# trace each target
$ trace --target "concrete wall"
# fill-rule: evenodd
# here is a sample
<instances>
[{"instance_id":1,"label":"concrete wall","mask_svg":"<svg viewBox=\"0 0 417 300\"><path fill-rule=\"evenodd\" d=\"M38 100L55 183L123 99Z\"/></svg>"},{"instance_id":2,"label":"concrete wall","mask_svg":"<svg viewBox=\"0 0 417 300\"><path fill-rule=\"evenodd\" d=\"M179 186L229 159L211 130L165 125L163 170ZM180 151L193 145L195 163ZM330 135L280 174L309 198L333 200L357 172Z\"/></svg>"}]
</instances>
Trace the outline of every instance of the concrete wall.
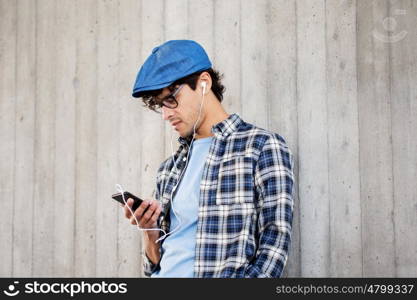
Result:
<instances>
[{"instance_id":1,"label":"concrete wall","mask_svg":"<svg viewBox=\"0 0 417 300\"><path fill-rule=\"evenodd\" d=\"M23 276L134 277L142 275L140 233L124 219L121 209L110 198L116 182L142 197L151 197L154 189L156 170L162 160L170 154L170 126L129 96L138 68L155 46L169 39L193 38L205 47L216 68L225 74L224 81L227 88L224 105L229 113L237 112L246 120L279 133L286 138L296 158L296 201L292 249L285 275L291 277L417 276L417 1L413 0L304 0L231 0L223 1L201 0L104 1L88 0L0 0L0 276Z\"/></svg>"}]
</instances>

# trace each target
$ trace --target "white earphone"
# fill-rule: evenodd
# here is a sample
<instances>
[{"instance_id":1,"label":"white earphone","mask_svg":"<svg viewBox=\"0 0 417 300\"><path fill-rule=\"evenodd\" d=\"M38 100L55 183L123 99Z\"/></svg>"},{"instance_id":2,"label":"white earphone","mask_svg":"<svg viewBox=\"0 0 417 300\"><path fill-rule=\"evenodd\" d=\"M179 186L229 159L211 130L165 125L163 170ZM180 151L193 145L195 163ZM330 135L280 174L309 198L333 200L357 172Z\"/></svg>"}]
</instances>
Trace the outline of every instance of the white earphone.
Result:
<instances>
[{"instance_id":1,"label":"white earphone","mask_svg":"<svg viewBox=\"0 0 417 300\"><path fill-rule=\"evenodd\" d=\"M201 84L201 86L203 89L203 96L205 93L206 87L206 83L204 80Z\"/></svg>"},{"instance_id":2,"label":"white earphone","mask_svg":"<svg viewBox=\"0 0 417 300\"><path fill-rule=\"evenodd\" d=\"M180 183L180 180L178 180L176 185L173 188L171 194L170 200L171 204L171 208L175 216L178 220L178 223L176 227L169 232L164 234L164 235L157 240L158 241L162 240L173 233L177 231L181 227L182 223L182 221L180 217L174 208L173 201L172 203L173 194L177 188L179 183ZM194 141L196 132L196 126L200 119L201 114L203 106L207 82L203 81L201 83L202 90L203 88L202 98L200 106L198 118L193 127L193 133L191 142L189 146L190 150L192 147L192 145ZM174 166L175 166L176 170L178 170L176 162L174 158L174 152L172 139L173 135L172 136L173 131L171 129L171 142L172 158ZM181 179L184 171L187 168L190 151L188 151L187 155L185 160L186 164L184 168L180 173L179 178Z\"/></svg>"}]
</instances>

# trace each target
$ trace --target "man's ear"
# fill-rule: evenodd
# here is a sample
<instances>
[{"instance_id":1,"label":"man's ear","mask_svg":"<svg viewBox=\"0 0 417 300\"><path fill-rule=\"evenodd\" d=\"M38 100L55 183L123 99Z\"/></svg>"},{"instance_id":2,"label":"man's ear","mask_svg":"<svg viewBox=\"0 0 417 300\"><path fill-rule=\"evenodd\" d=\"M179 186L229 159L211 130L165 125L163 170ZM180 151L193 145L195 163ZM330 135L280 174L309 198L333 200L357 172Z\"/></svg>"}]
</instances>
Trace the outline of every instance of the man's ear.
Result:
<instances>
[{"instance_id":1,"label":"man's ear","mask_svg":"<svg viewBox=\"0 0 417 300\"><path fill-rule=\"evenodd\" d=\"M209 91L211 88L212 82L210 74L207 72L202 72L199 79L200 83L200 86L204 92ZM204 82L204 87L203 85Z\"/></svg>"}]
</instances>

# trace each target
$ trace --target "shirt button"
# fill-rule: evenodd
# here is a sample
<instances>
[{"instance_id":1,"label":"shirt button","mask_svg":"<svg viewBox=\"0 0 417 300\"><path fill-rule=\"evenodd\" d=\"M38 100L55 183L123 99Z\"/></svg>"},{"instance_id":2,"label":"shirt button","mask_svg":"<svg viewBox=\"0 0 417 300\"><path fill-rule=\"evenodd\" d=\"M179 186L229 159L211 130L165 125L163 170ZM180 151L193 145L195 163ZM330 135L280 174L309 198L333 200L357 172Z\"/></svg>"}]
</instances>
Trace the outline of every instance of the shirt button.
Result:
<instances>
[{"instance_id":1,"label":"shirt button","mask_svg":"<svg viewBox=\"0 0 417 300\"><path fill-rule=\"evenodd\" d=\"M186 157L184 157L183 159L184 163L186 161Z\"/></svg>"}]
</instances>

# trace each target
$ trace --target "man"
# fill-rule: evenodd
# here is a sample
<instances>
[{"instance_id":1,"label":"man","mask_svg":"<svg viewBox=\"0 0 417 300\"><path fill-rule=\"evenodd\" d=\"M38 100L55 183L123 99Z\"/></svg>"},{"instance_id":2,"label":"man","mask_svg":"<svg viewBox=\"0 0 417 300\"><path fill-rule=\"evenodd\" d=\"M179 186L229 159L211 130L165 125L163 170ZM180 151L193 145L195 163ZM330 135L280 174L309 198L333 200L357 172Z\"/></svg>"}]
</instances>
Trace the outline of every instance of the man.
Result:
<instances>
[{"instance_id":1,"label":"man","mask_svg":"<svg viewBox=\"0 0 417 300\"><path fill-rule=\"evenodd\" d=\"M148 230L143 233L145 250L144 261L145 276L157 277L281 277L287 259L290 242L293 210L293 158L283 138L279 135L245 122L236 114L229 115L221 105L224 88L220 81L219 73L213 69L210 60L202 47L194 41L184 40L169 41L154 49L139 71L134 87L133 96L142 98L148 108L162 113L164 120L169 121L173 129L178 132L180 145L176 153L161 163L156 180L156 200L145 200L133 215L125 206L125 215L133 224L145 229L156 229L159 224L158 219L162 210L166 216L160 223L160 227L166 234L158 230ZM134 200L130 199L126 205L131 206Z\"/></svg>"}]
</instances>

